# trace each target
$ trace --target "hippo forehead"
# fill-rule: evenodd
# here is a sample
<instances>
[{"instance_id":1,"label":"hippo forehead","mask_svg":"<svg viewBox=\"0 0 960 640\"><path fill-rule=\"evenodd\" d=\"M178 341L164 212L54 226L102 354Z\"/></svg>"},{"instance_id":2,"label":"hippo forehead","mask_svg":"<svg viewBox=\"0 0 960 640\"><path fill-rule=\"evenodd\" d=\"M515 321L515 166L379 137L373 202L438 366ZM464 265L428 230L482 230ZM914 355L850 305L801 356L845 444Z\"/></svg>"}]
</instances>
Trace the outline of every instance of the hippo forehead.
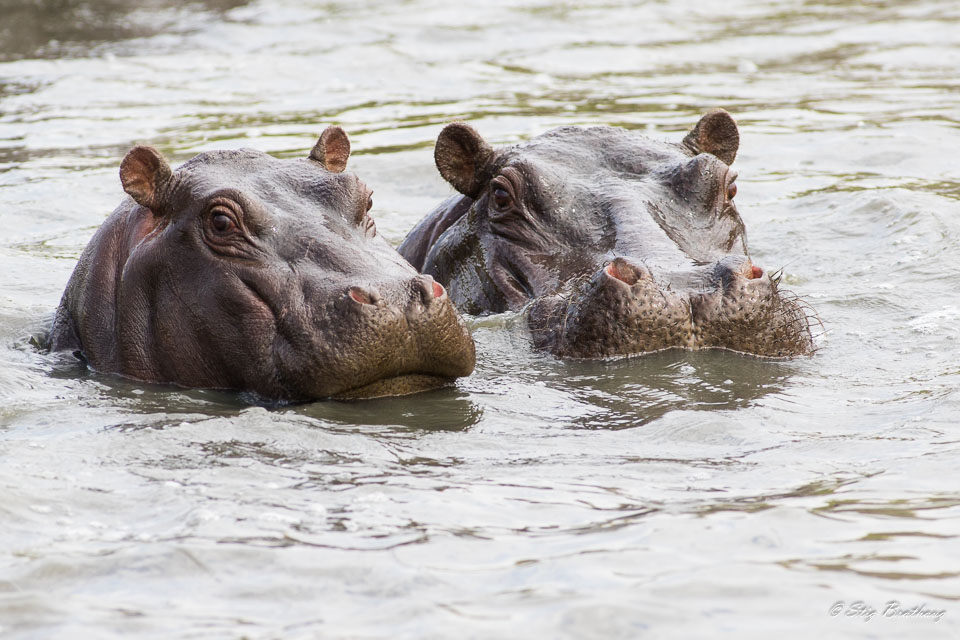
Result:
<instances>
[{"instance_id":1,"label":"hippo forehead","mask_svg":"<svg viewBox=\"0 0 960 640\"><path fill-rule=\"evenodd\" d=\"M371 192L353 173L330 173L310 159L278 159L258 151L243 149L238 150L207 152L194 157L179 168L172 198L174 209L187 214L204 208L211 199L222 196L236 199L259 224L282 228L291 225L299 226L305 224L315 227L314 233L326 235L325 230L341 236L353 229L358 215L364 210Z\"/></svg>"},{"instance_id":2,"label":"hippo forehead","mask_svg":"<svg viewBox=\"0 0 960 640\"><path fill-rule=\"evenodd\" d=\"M727 185L737 174L713 154L697 153L683 145L654 140L637 133L609 127L568 127L561 128L499 152L490 166L488 179L496 189L501 175L519 186L517 196L525 213L513 215L513 223L505 223L488 199L480 202L476 216L492 221L480 227L479 234L490 238L491 260L520 264L513 246L517 244L529 263L550 263L549 270L562 280L595 271L615 255L631 255L656 267L655 276L666 286L684 283L699 265L711 263L730 253L746 254L746 236L738 212L726 197ZM527 280L545 277L524 273ZM505 235L502 228L508 224L509 233Z\"/></svg>"},{"instance_id":3,"label":"hippo forehead","mask_svg":"<svg viewBox=\"0 0 960 640\"><path fill-rule=\"evenodd\" d=\"M607 177L620 177L630 180L645 176L657 176L667 167L676 165L690 159L694 154L681 145L658 141L627 131L610 127L583 127L570 126L557 129L529 141L504 150L496 163L498 169L508 166L521 166L527 168L526 173L551 186L563 186L573 178L577 182L588 182Z\"/></svg>"},{"instance_id":4,"label":"hippo forehead","mask_svg":"<svg viewBox=\"0 0 960 640\"><path fill-rule=\"evenodd\" d=\"M209 152L198 155L178 168L171 198L180 225L191 225L193 218L218 199L225 197L238 203L243 210L245 223L257 237L258 246L276 259L291 263L306 264L337 272L363 272L378 264L378 272L410 272L409 266L380 235L369 237L358 223L365 213L371 191L353 173L336 173L327 171L316 162L308 159L278 159L259 151L242 149Z\"/></svg>"},{"instance_id":5,"label":"hippo forehead","mask_svg":"<svg viewBox=\"0 0 960 640\"><path fill-rule=\"evenodd\" d=\"M697 154L683 145L653 140L636 133L610 127L563 127L500 152L491 167L490 180L498 174L520 174L523 191L522 198L543 220L547 226L540 225L540 233L581 246L588 236L597 239L597 233L608 238L616 227L618 237L625 233L629 236L647 227L649 220L654 219L672 239L697 253L693 236L701 229L714 225L726 184L736 176L724 162L709 154Z\"/></svg>"},{"instance_id":6,"label":"hippo forehead","mask_svg":"<svg viewBox=\"0 0 960 640\"><path fill-rule=\"evenodd\" d=\"M357 189L362 184L353 174L328 172L315 162L307 159L281 160L258 151L245 150L206 152L199 155L182 165L177 171L180 196L201 200L219 191L233 189L247 197L277 204L276 210L295 215L310 210L305 204L324 204L324 210L341 210L355 204L364 189Z\"/></svg>"},{"instance_id":7,"label":"hippo forehead","mask_svg":"<svg viewBox=\"0 0 960 640\"><path fill-rule=\"evenodd\" d=\"M498 174L520 176L525 206L542 221L528 232L541 237L540 245L553 244L554 252L566 251L603 256L616 245L619 251L639 251L645 254L682 251L698 259L715 252L703 245L717 243L710 235L700 238L700 229L715 225L723 184L734 176L722 161L708 154L697 154L682 145L653 140L636 133L610 127L571 127L558 129L500 152L491 166L490 180ZM671 240L669 247L656 239L665 233ZM726 238L731 235L725 230L719 233ZM732 245L724 239L725 250Z\"/></svg>"}]
</instances>

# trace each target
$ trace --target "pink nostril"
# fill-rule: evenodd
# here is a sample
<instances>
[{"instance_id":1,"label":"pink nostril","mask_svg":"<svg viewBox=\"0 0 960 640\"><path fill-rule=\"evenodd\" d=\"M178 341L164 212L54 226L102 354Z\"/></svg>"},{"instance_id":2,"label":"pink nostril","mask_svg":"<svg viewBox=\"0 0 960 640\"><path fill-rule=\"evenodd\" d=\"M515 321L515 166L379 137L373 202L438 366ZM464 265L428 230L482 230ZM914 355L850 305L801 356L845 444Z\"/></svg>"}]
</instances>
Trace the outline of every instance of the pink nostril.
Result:
<instances>
[{"instance_id":1,"label":"pink nostril","mask_svg":"<svg viewBox=\"0 0 960 640\"><path fill-rule=\"evenodd\" d=\"M625 261L620 259L616 259L608 265L605 269L606 274L631 286L637 283L641 276L639 270Z\"/></svg>"},{"instance_id":2,"label":"pink nostril","mask_svg":"<svg viewBox=\"0 0 960 640\"><path fill-rule=\"evenodd\" d=\"M349 297L359 304L375 305L379 301L380 297L379 293L374 289L355 286L349 289Z\"/></svg>"},{"instance_id":3,"label":"pink nostril","mask_svg":"<svg viewBox=\"0 0 960 640\"><path fill-rule=\"evenodd\" d=\"M445 295L445 291L442 285L438 283L429 275L421 275L414 280L415 290L419 292L417 299L424 305L428 306L436 299L440 298Z\"/></svg>"}]
</instances>

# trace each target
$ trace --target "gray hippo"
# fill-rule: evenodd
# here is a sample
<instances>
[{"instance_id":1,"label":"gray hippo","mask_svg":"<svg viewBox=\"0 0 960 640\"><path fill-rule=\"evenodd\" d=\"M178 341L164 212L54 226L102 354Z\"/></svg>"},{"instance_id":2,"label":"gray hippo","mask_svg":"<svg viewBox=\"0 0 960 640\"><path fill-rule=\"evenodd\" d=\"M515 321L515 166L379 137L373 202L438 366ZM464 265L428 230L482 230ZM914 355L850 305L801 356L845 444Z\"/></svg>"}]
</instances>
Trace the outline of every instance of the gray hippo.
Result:
<instances>
[{"instance_id":1,"label":"gray hippo","mask_svg":"<svg viewBox=\"0 0 960 640\"><path fill-rule=\"evenodd\" d=\"M121 162L120 179L128 197L101 226L84 251L63 295L48 342L52 351L71 350L94 370L120 374L134 379L192 387L246 390L268 400L299 401L329 397L369 397L403 394L440 386L473 372L476 346L441 284L416 272L378 233L370 213L373 192L353 174L344 172L350 151L349 137L338 127L326 128L307 158L282 160L254 150L203 152L174 171L153 147L134 147Z\"/></svg>"},{"instance_id":2,"label":"gray hippo","mask_svg":"<svg viewBox=\"0 0 960 640\"><path fill-rule=\"evenodd\" d=\"M717 347L769 357L812 354L811 315L806 305L795 296L778 289L778 280L750 261L744 224L734 203L737 172L730 168L739 147L738 126L725 110L707 112L680 143L655 141L631 131L610 127L563 127L508 148L494 150L467 123L453 122L441 131L434 152L439 173L461 194L445 201L410 232L398 250L417 268L446 286L452 300L463 313L480 314L525 309L535 345L560 357L591 358L648 352L673 347L693 349Z\"/></svg>"}]
</instances>

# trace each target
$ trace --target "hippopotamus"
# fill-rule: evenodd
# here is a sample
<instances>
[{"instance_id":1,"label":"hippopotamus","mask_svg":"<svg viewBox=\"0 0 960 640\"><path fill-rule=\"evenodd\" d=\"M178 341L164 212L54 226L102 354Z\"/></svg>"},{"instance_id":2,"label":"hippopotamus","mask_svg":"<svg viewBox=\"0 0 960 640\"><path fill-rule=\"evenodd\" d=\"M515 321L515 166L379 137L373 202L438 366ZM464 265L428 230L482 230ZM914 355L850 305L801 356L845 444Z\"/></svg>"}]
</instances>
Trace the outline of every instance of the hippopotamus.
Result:
<instances>
[{"instance_id":1,"label":"hippopotamus","mask_svg":"<svg viewBox=\"0 0 960 640\"><path fill-rule=\"evenodd\" d=\"M751 262L745 227L735 204L737 172L731 168L739 148L739 129L730 113L718 108L703 115L679 143L654 140L633 131L607 126L565 126L509 147L494 150L468 123L451 122L440 132L435 148L435 163L444 179L460 194L446 200L412 229L398 249L411 264L447 287L449 296L460 310L473 315L524 310L534 346L563 358L598 358L644 353L674 347L690 349L721 348L762 356L785 357L812 353L811 314L803 300L779 288L779 278Z\"/></svg>"},{"instance_id":2,"label":"hippopotamus","mask_svg":"<svg viewBox=\"0 0 960 640\"><path fill-rule=\"evenodd\" d=\"M128 196L105 221L84 250L63 295L49 337L52 351L71 350L95 371L120 374L138 380L192 387L242 390L271 401L304 401L323 398L359 398L404 394L441 386L473 371L476 350L468 329L441 284L413 269L377 231L371 213L372 191L346 168L351 146L347 134L336 125L326 128L306 158L281 159L250 149L203 152L174 170L156 149L139 145L128 152L120 164L120 181Z\"/></svg>"}]
</instances>

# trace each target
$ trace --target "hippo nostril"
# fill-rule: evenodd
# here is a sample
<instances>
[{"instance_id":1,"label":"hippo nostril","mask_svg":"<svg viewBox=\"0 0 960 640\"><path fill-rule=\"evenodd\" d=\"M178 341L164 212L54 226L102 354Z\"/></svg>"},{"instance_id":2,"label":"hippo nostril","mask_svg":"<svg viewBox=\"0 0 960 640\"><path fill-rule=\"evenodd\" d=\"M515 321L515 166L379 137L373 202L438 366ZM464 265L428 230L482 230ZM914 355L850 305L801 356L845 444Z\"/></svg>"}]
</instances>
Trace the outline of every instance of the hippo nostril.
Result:
<instances>
[{"instance_id":1,"label":"hippo nostril","mask_svg":"<svg viewBox=\"0 0 960 640\"><path fill-rule=\"evenodd\" d=\"M644 275L641 269L621 258L615 258L604 270L607 275L623 282L629 286L636 284Z\"/></svg>"},{"instance_id":2,"label":"hippo nostril","mask_svg":"<svg viewBox=\"0 0 960 640\"><path fill-rule=\"evenodd\" d=\"M351 299L360 304L372 305L376 305L381 298L380 294L376 289L369 287L354 286L349 289L348 294Z\"/></svg>"},{"instance_id":3,"label":"hippo nostril","mask_svg":"<svg viewBox=\"0 0 960 640\"><path fill-rule=\"evenodd\" d=\"M429 275L422 275L415 279L415 288L419 293L421 301L425 307L430 305L434 299L441 298L445 293L444 288Z\"/></svg>"}]
</instances>

